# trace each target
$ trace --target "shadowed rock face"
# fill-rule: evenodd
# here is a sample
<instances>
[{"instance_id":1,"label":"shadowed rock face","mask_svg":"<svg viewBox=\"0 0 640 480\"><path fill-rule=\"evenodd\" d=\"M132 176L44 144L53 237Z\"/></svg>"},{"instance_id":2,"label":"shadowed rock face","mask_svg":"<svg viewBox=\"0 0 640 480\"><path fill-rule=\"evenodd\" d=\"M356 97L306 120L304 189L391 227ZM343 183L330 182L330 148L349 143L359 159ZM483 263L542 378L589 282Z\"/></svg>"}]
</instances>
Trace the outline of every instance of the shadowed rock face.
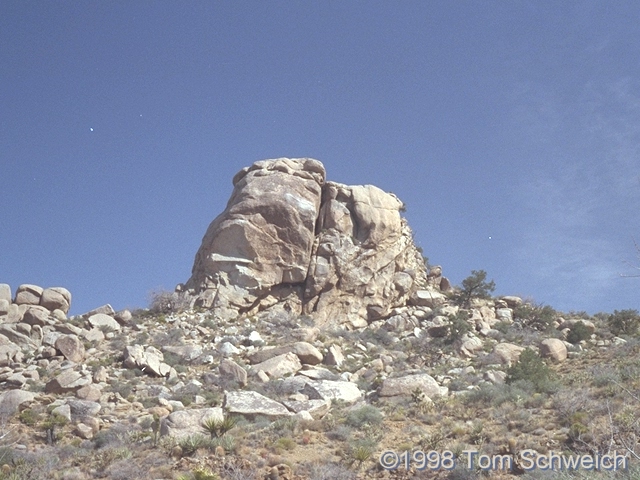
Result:
<instances>
[{"instance_id":1,"label":"shadowed rock face","mask_svg":"<svg viewBox=\"0 0 640 480\"><path fill-rule=\"evenodd\" d=\"M374 186L350 186L325 181L325 167L317 159L282 159L259 161L234 176L234 190L226 209L210 225L197 252L191 276L185 287L202 306L215 309L222 317L280 309L296 314L306 313L323 324L349 323L354 326L364 326L370 320L387 316L392 308L405 305L412 292L426 284L426 271L420 254L413 243L410 229L399 213L403 205L397 197Z\"/></svg>"}]
</instances>

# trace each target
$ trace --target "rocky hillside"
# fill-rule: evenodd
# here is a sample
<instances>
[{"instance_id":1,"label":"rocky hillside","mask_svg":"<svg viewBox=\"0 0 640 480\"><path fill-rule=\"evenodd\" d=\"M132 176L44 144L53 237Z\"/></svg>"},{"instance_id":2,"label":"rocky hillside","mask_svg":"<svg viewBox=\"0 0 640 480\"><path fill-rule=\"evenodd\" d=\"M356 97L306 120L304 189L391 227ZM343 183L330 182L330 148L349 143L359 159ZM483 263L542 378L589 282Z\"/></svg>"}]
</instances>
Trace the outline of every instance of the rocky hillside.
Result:
<instances>
[{"instance_id":1,"label":"rocky hillside","mask_svg":"<svg viewBox=\"0 0 640 480\"><path fill-rule=\"evenodd\" d=\"M483 272L476 272L452 289L439 267L427 268L400 213L403 204L394 196L371 186L347 186L325 181L324 167L314 159L258 161L234 177L235 190L225 211L209 227L197 254L191 279L173 292L158 293L148 309L115 312L108 304L81 315L68 317L72 295L65 289L22 285L13 293L9 285L0 285L0 479L141 479L297 479L302 480L392 478L570 478L571 472L542 469L552 452L587 462L574 473L580 478L638 478L640 425L640 314L631 310L608 314L564 313L516 296L492 298L493 285ZM587 472L588 456L598 461L598 471ZM607 455L619 454L613 469Z\"/></svg>"}]
</instances>

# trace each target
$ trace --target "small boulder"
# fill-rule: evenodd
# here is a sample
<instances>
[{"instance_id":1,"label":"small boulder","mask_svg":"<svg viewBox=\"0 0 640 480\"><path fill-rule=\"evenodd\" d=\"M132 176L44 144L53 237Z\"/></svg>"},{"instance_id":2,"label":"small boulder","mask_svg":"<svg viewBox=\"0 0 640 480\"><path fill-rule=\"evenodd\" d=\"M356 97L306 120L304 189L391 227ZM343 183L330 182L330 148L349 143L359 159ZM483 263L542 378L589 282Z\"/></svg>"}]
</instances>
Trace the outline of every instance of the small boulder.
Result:
<instances>
[{"instance_id":1,"label":"small boulder","mask_svg":"<svg viewBox=\"0 0 640 480\"><path fill-rule=\"evenodd\" d=\"M83 362L85 355L85 349L83 344L77 336L73 335L60 335L55 342L55 348L68 360L76 363Z\"/></svg>"},{"instance_id":2,"label":"small boulder","mask_svg":"<svg viewBox=\"0 0 640 480\"><path fill-rule=\"evenodd\" d=\"M88 318L96 314L103 314L108 315L113 317L116 313L112 307L108 304L101 306L90 311L82 315L83 317Z\"/></svg>"},{"instance_id":3,"label":"small boulder","mask_svg":"<svg viewBox=\"0 0 640 480\"><path fill-rule=\"evenodd\" d=\"M446 303L447 299L446 295L434 289L426 289L424 290L418 290L411 296L410 300L410 304L416 306L422 306L431 308L435 308Z\"/></svg>"},{"instance_id":4,"label":"small boulder","mask_svg":"<svg viewBox=\"0 0 640 480\"><path fill-rule=\"evenodd\" d=\"M230 378L236 381L239 385L243 387L247 385L247 371L231 359L224 359L220 362L219 369L220 373L222 376Z\"/></svg>"}]
</instances>

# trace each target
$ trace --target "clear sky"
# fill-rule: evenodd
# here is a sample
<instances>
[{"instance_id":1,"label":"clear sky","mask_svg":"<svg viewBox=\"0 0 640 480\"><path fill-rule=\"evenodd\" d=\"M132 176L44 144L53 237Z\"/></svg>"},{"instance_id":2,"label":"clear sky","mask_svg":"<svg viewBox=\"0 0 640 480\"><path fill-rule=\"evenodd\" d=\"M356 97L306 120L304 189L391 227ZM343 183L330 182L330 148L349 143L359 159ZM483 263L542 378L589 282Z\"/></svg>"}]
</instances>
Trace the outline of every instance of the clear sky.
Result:
<instances>
[{"instance_id":1,"label":"clear sky","mask_svg":"<svg viewBox=\"0 0 640 480\"><path fill-rule=\"evenodd\" d=\"M597 312L640 307L640 278L620 278L636 271L624 262L640 265L632 239L640 240L640 3L635 1L303 1L44 1L2 0L0 12L0 283L66 287L71 291L76 315L108 302L117 309L147 306L150 290L170 289L189 278L194 256L209 223L225 208L235 172L259 159L308 156L323 161L330 180L351 184L373 184L397 194L407 205L406 215L425 254L456 284L475 270L484 269L497 285L496 294L517 294L562 310Z\"/></svg>"}]
</instances>

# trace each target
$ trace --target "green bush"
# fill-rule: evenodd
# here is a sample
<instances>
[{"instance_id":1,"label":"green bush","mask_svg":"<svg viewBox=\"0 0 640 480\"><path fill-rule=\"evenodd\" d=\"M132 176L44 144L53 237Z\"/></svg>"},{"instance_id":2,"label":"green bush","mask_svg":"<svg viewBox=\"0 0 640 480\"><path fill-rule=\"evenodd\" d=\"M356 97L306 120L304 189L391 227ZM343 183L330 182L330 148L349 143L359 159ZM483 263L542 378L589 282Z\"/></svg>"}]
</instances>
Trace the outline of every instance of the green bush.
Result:
<instances>
[{"instance_id":1,"label":"green bush","mask_svg":"<svg viewBox=\"0 0 640 480\"><path fill-rule=\"evenodd\" d=\"M523 304L516 307L513 312L514 320L519 320L526 325L538 331L546 331L550 328L557 317L557 312L551 307L547 305L541 305Z\"/></svg>"},{"instance_id":2,"label":"green bush","mask_svg":"<svg viewBox=\"0 0 640 480\"><path fill-rule=\"evenodd\" d=\"M628 310L614 310L614 313L610 315L607 321L610 329L615 335L625 334L628 335L634 335L638 333L638 329L640 325L640 313L636 310L626 309Z\"/></svg>"},{"instance_id":3,"label":"green bush","mask_svg":"<svg viewBox=\"0 0 640 480\"><path fill-rule=\"evenodd\" d=\"M446 343L453 343L457 340L463 337L472 328L468 320L469 316L468 312L464 311L460 311L454 315L448 315L448 334L445 340Z\"/></svg>"},{"instance_id":4,"label":"green bush","mask_svg":"<svg viewBox=\"0 0 640 480\"><path fill-rule=\"evenodd\" d=\"M571 328L567 337L567 341L573 344L576 344L584 340L588 340L591 336L590 330L588 328L584 323L579 321L574 324Z\"/></svg>"},{"instance_id":5,"label":"green bush","mask_svg":"<svg viewBox=\"0 0 640 480\"><path fill-rule=\"evenodd\" d=\"M521 353L518 361L507 370L506 384L511 384L522 381L528 382L532 384L536 392L545 393L549 393L557 389L557 385L553 373L549 368L541 357L533 350L527 348Z\"/></svg>"}]
</instances>

